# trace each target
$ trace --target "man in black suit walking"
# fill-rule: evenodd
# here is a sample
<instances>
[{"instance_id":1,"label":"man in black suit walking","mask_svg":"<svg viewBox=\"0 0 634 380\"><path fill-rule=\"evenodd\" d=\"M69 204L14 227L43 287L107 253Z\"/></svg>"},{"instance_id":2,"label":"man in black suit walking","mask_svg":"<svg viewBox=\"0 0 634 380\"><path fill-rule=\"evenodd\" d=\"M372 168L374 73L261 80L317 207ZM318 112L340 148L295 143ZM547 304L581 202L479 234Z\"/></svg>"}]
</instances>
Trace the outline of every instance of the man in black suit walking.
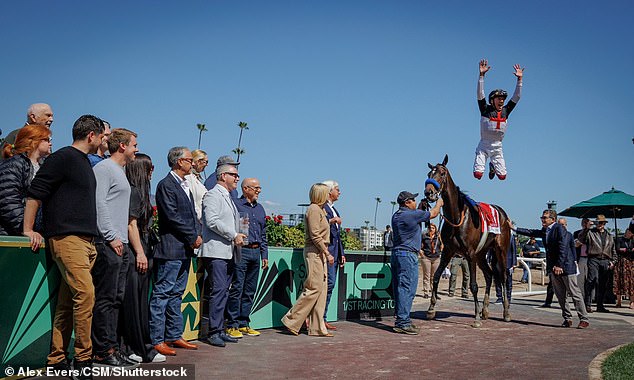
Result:
<instances>
[{"instance_id":1,"label":"man in black suit walking","mask_svg":"<svg viewBox=\"0 0 634 380\"><path fill-rule=\"evenodd\" d=\"M514 228L509 220L509 225L520 235L543 238L547 256L547 270L550 274L550 281L553 285L554 291L562 310L562 315L564 319L562 326L566 328L572 327L572 316L569 304L566 300L567 294L571 294L580 322L577 328L584 329L589 326L588 316L582 295L577 283L577 275L576 254L572 234L565 229L562 225L556 222L557 216L556 211L548 209L543 211L541 218L542 229L538 230L519 228Z\"/></svg>"}]
</instances>

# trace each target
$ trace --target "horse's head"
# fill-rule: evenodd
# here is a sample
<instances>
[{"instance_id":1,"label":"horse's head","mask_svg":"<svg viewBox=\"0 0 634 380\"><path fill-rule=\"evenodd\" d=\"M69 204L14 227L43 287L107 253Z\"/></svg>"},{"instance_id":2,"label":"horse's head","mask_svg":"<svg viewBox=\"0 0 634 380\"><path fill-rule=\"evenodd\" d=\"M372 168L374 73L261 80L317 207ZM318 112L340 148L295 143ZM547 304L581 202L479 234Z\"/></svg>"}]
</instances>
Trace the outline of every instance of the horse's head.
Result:
<instances>
[{"instance_id":1,"label":"horse's head","mask_svg":"<svg viewBox=\"0 0 634 380\"><path fill-rule=\"evenodd\" d=\"M449 172L446 166L449 157L445 155L443 162L438 164L434 166L428 163L428 167L432 170L428 173L428 178L425 182L425 187L424 194L427 200L431 202L437 201L441 192L445 187L446 181L449 176Z\"/></svg>"}]
</instances>

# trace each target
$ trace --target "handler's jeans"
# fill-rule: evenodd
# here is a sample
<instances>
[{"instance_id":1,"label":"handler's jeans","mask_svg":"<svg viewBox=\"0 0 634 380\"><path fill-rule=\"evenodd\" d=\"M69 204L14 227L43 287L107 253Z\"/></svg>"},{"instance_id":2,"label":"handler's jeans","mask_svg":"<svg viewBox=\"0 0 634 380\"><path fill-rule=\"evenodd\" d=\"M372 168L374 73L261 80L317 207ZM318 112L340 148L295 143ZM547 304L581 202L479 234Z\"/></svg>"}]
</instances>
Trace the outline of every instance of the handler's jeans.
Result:
<instances>
[{"instance_id":1,"label":"handler's jeans","mask_svg":"<svg viewBox=\"0 0 634 380\"><path fill-rule=\"evenodd\" d=\"M410 312L416 292L418 283L418 257L417 252L403 251L393 251L391 255L391 262L392 284L395 302L395 318L396 316L395 327L402 328L411 325Z\"/></svg>"},{"instance_id":2,"label":"handler's jeans","mask_svg":"<svg viewBox=\"0 0 634 380\"><path fill-rule=\"evenodd\" d=\"M226 306L226 312L227 328L239 328L249 326L251 309L253 304L254 295L256 291L258 277L260 266L260 248L247 248L243 247L241 250L241 261L236 264Z\"/></svg>"},{"instance_id":3,"label":"handler's jeans","mask_svg":"<svg viewBox=\"0 0 634 380\"><path fill-rule=\"evenodd\" d=\"M55 365L66 358L66 350L69 345L73 328L75 333L74 354L75 360L82 361L92 359L92 345L91 336L92 312L95 299L91 271L97 255L92 238L73 235L51 237L47 241L47 245L50 252L61 273L60 285L52 329L51 344L51 351L47 358L47 365Z\"/></svg>"}]
</instances>

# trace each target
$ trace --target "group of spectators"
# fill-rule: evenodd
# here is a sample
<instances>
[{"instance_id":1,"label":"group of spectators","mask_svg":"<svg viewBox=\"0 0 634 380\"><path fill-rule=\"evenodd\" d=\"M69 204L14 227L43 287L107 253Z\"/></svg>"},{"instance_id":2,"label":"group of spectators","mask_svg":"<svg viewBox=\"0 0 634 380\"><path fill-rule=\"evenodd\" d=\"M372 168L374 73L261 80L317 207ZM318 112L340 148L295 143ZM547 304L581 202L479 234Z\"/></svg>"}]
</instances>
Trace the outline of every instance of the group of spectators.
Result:
<instances>
[{"instance_id":1,"label":"group of spectators","mask_svg":"<svg viewBox=\"0 0 634 380\"><path fill-rule=\"evenodd\" d=\"M243 335L256 336L260 333L249 326L249 317L260 267L266 268L268 264L264 209L257 201L262 188L256 177L242 180L242 196L238 197L238 163L228 156L219 157L215 172L203 183L202 173L208 163L207 153L180 146L169 150L167 160L171 170L159 183L156 190L156 212L151 204L150 187L154 166L150 157L138 152L137 132L122 128L112 128L107 122L93 115L83 115L76 120L72 128L72 144L51 153L53 112L48 104L35 104L28 108L26 125L11 132L3 142L0 166L0 235L23 235L29 238L31 247L36 253L45 243L46 251L60 270L61 280L53 323L51 350L47 358L47 366L68 371L71 367L68 352L72 332L75 336L73 367L83 377L90 377L90 371L83 370L93 366L134 367L140 362L163 362L178 349L198 349L184 339L181 300L187 284L191 257L200 256L207 272L205 296L209 303L207 343L223 347L225 342L235 342ZM248 224L248 231L240 228L240 221ZM150 295L150 281L154 275L153 289Z\"/></svg>"},{"instance_id":2,"label":"group of spectators","mask_svg":"<svg viewBox=\"0 0 634 380\"><path fill-rule=\"evenodd\" d=\"M547 292L545 307L549 307L552 300L552 293L557 296L564 320L562 327L572 327L572 316L567 297L571 296L580 321L578 328L587 328L589 324L588 314L594 312L607 313L611 311L605 307L608 284L611 276L614 280L614 293L617 297L616 306L621 307L622 294L630 297L630 308L634 308L632 301L634 294L634 274L632 240L634 223L630 224L624 235L616 243L613 237L606 228L608 221L604 215L597 215L595 222L585 218L581 220L582 229L571 233L567 231L567 221L563 218L558 218L554 209L543 210L541 217L542 229L536 230L512 227L518 234L542 238L546 251L546 262L550 280L549 286L553 290ZM524 250L535 251L534 241L532 238ZM596 305L596 309L592 308L593 294Z\"/></svg>"}]
</instances>

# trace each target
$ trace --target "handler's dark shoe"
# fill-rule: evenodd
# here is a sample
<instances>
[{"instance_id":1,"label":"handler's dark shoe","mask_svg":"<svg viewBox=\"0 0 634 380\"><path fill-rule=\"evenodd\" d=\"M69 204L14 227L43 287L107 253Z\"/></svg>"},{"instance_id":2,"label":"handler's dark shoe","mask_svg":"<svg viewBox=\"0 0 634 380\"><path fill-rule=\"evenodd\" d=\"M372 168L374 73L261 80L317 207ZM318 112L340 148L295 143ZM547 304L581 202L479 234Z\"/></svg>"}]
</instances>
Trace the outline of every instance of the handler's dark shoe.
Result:
<instances>
[{"instance_id":1,"label":"handler's dark shoe","mask_svg":"<svg viewBox=\"0 0 634 380\"><path fill-rule=\"evenodd\" d=\"M418 335L419 333L419 331L412 326L410 325L402 327L394 327L393 330L394 331L398 333L406 334L411 335Z\"/></svg>"},{"instance_id":2,"label":"handler's dark shoe","mask_svg":"<svg viewBox=\"0 0 634 380\"><path fill-rule=\"evenodd\" d=\"M492 163L490 161L489 164L489 171L488 176L490 180L493 180L495 176L495 169Z\"/></svg>"},{"instance_id":3,"label":"handler's dark shoe","mask_svg":"<svg viewBox=\"0 0 634 380\"><path fill-rule=\"evenodd\" d=\"M561 326L565 328L571 328L573 324L572 320L564 320L564 321Z\"/></svg>"},{"instance_id":4,"label":"handler's dark shoe","mask_svg":"<svg viewBox=\"0 0 634 380\"><path fill-rule=\"evenodd\" d=\"M591 307L590 306L586 306L586 312L589 313L593 313L593 311Z\"/></svg>"},{"instance_id":5,"label":"handler's dark shoe","mask_svg":"<svg viewBox=\"0 0 634 380\"><path fill-rule=\"evenodd\" d=\"M580 329L585 329L589 327L589 322L585 321L581 321L578 326L577 328Z\"/></svg>"},{"instance_id":6,"label":"handler's dark shoe","mask_svg":"<svg viewBox=\"0 0 634 380\"><path fill-rule=\"evenodd\" d=\"M610 310L609 310L604 307L597 307L596 311L600 313L610 313Z\"/></svg>"}]
</instances>

